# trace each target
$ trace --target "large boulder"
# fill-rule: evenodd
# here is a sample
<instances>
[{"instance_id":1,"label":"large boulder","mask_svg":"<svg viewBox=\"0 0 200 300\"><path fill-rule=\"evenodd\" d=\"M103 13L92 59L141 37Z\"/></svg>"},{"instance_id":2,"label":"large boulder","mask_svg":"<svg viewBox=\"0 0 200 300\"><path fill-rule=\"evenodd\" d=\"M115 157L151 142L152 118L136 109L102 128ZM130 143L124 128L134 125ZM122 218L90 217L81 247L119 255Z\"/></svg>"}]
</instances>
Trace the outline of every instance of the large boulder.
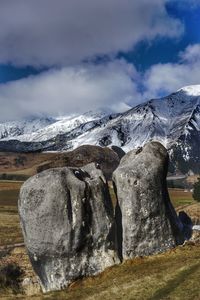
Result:
<instances>
[{"instance_id":1,"label":"large boulder","mask_svg":"<svg viewBox=\"0 0 200 300\"><path fill-rule=\"evenodd\" d=\"M168 161L168 155L166 150L159 142L150 142L143 147L128 153L123 157L118 168L114 171L113 178L118 200L116 208L116 216L118 227L118 239L121 246L120 252L123 259L126 259L138 256L148 255L164 251L177 245L182 244L184 240L182 232L182 225L176 214L170 201L167 189L166 180Z\"/></svg>"},{"instance_id":2,"label":"large boulder","mask_svg":"<svg viewBox=\"0 0 200 300\"><path fill-rule=\"evenodd\" d=\"M79 278L86 276L94 275L104 270L105 268L120 262L117 253L115 235L115 225L112 206L106 181L101 170L92 163L80 169L74 168L59 168L46 170L32 177L24 183L20 191L19 204L19 213L25 242L31 262L36 273L40 279L43 291L58 290L68 285L73 281Z\"/></svg>"}]
</instances>

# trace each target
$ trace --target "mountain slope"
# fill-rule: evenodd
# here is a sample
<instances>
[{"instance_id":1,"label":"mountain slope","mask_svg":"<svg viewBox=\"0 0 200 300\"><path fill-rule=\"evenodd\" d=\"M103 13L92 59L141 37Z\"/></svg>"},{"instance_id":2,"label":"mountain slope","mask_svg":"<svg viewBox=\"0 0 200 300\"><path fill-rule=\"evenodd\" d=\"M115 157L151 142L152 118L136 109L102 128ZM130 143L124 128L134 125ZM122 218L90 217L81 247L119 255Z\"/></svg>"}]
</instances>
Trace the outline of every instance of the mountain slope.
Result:
<instances>
[{"instance_id":1,"label":"mountain slope","mask_svg":"<svg viewBox=\"0 0 200 300\"><path fill-rule=\"evenodd\" d=\"M32 118L32 119L20 121L16 121L8 122L0 124L0 140L8 140L14 138L19 140L22 135L26 135L30 137L32 134L47 127L56 121L52 118Z\"/></svg>"},{"instance_id":2,"label":"mountain slope","mask_svg":"<svg viewBox=\"0 0 200 300\"><path fill-rule=\"evenodd\" d=\"M200 85L184 87L177 92L160 99L154 99L133 108L125 113L109 115L91 112L78 116L70 116L58 119L49 119L49 123L45 126L43 122L41 128L34 127L32 131L29 126L18 132L10 127L6 134L2 134L2 127L8 124L0 124L0 151L20 151L24 152L35 151L61 151L75 148L84 144L88 144L106 146L117 145L127 151L141 146L150 140L158 140L168 148L175 167L185 172L191 169L199 172L200 166L200 156L198 148L200 141Z\"/></svg>"},{"instance_id":3,"label":"mountain slope","mask_svg":"<svg viewBox=\"0 0 200 300\"><path fill-rule=\"evenodd\" d=\"M30 120L11 122L0 124L0 140L6 141L11 139L16 140L23 142L40 142L48 140L60 134L69 132L75 128L90 121L102 118L106 113L98 113L88 112L81 115L71 115L58 118L34 118Z\"/></svg>"}]
</instances>

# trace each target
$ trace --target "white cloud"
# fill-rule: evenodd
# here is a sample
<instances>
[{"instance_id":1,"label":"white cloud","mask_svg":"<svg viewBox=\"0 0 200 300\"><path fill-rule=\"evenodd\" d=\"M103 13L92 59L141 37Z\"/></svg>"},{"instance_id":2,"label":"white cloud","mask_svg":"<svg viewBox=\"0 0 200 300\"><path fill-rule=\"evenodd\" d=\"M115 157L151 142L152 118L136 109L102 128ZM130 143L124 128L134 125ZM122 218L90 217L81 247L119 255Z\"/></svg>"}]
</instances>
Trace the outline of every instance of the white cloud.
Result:
<instances>
[{"instance_id":1,"label":"white cloud","mask_svg":"<svg viewBox=\"0 0 200 300\"><path fill-rule=\"evenodd\" d=\"M145 74L143 80L146 91L143 95L144 98L153 98L158 97L162 94L168 94L188 85L200 84L200 44L194 44L196 45L191 45L186 48L185 51L180 53L180 61L176 63L158 64L151 67Z\"/></svg>"},{"instance_id":2,"label":"white cloud","mask_svg":"<svg viewBox=\"0 0 200 300\"><path fill-rule=\"evenodd\" d=\"M200 44L193 44L195 45L190 45L185 49L186 50L180 53L180 58L184 61L182 62L191 63L199 62L200 60Z\"/></svg>"},{"instance_id":3,"label":"white cloud","mask_svg":"<svg viewBox=\"0 0 200 300\"><path fill-rule=\"evenodd\" d=\"M124 60L116 60L109 63L105 63L100 65L81 65L74 67L67 67L57 70L52 70L39 75L0 85L0 93L1 121L5 121L9 119L13 119L27 117L31 115L50 115L52 116L68 114L74 112L85 112L92 109L94 110L104 108L117 112L128 109L130 104L138 104L141 100L140 95L137 91L137 83L139 79L138 74L132 65L127 64Z\"/></svg>"},{"instance_id":4,"label":"white cloud","mask_svg":"<svg viewBox=\"0 0 200 300\"><path fill-rule=\"evenodd\" d=\"M114 60L110 62L105 62L98 65L90 64L80 64L76 66L66 67L51 70L31 77L0 85L0 98L1 116L0 121L6 121L9 119L28 117L32 115L48 115L52 116L61 115L72 113L85 112L90 110L107 109L116 112L123 111L144 101L174 92L184 86L196 84L200 84L200 58L199 54L200 44L196 44L187 47L184 51L180 53L180 60L176 63L158 64L153 66L143 74L138 73L132 64L129 64L123 60ZM145 88L141 92L141 86Z\"/></svg>"},{"instance_id":5,"label":"white cloud","mask_svg":"<svg viewBox=\"0 0 200 300\"><path fill-rule=\"evenodd\" d=\"M175 38L180 36L183 31L183 26L180 21L169 16L164 5L170 0L78 0L28 0L19 0L15 1L7 0L0 0L0 18L1 22L0 31L0 63L6 63L10 62L14 64L21 65L46 66L75 64L98 55L113 55L120 51L126 51L132 48L138 42L144 39L151 40L158 36L162 36Z\"/></svg>"}]
</instances>

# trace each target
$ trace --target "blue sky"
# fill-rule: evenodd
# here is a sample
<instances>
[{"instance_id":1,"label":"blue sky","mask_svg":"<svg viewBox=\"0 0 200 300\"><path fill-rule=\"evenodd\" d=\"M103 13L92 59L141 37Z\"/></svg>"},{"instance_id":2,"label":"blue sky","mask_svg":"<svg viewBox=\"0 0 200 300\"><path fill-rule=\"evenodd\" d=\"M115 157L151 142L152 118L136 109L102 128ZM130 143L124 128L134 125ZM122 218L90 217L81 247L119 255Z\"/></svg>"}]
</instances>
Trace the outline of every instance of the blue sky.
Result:
<instances>
[{"instance_id":1,"label":"blue sky","mask_svg":"<svg viewBox=\"0 0 200 300\"><path fill-rule=\"evenodd\" d=\"M128 0L108 1L86 0L80 3L78 0L60 1L56 4L53 0L42 0L39 11L35 1L20 0L16 2L0 0L0 16L2 23L0 34L0 103L4 108L0 117L3 120L26 117L30 114L42 115L65 114L75 112L81 112L90 108L95 109L100 109L105 107L110 110L121 111L138 104L150 98L166 95L185 85L200 84L200 71L198 71L200 63L200 0L177 1L171 0L134 1Z\"/></svg>"},{"instance_id":2,"label":"blue sky","mask_svg":"<svg viewBox=\"0 0 200 300\"><path fill-rule=\"evenodd\" d=\"M166 38L164 37L155 39L155 40L149 43L144 41L140 42L135 48L135 49L126 53L123 53L123 55L128 61L132 62L136 65L138 69L142 70L142 71L147 69L152 65L159 63L177 62L179 53L185 49L189 45L200 43L200 6L193 9L189 9L185 6L181 8L175 3L167 6L169 14L175 17L180 19L183 23L185 27L184 34L177 39Z\"/></svg>"},{"instance_id":3,"label":"blue sky","mask_svg":"<svg viewBox=\"0 0 200 300\"><path fill-rule=\"evenodd\" d=\"M188 5L183 5L182 7L177 3L180 1L175 1L166 5L168 13L172 16L180 19L183 23L185 27L184 34L179 38L174 39L162 37L161 38L157 38L151 42L147 41L142 41L137 44L134 48L129 51L121 53L119 52L118 56L125 58L128 62L132 63L136 66L138 70L145 71L152 65L159 63L175 62L178 60L178 56L181 50L183 51L187 46L193 44L200 43L200 5L193 8L188 9L189 2L188 0ZM35 75L43 71L43 68L25 67L17 67L10 64L0 64L0 83L6 82L19 79L31 75Z\"/></svg>"}]
</instances>

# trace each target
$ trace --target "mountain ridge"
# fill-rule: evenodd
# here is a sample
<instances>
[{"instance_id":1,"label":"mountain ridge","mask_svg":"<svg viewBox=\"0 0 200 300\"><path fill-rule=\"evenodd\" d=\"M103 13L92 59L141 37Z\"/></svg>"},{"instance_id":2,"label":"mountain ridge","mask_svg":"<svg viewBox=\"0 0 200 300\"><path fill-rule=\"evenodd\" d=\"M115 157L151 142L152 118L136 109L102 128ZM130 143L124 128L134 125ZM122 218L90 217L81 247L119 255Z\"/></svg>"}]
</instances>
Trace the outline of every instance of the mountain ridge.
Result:
<instances>
[{"instance_id":1,"label":"mountain ridge","mask_svg":"<svg viewBox=\"0 0 200 300\"><path fill-rule=\"evenodd\" d=\"M184 165L184 170L190 169L189 161L193 159L197 164L193 171L197 172L197 167L200 168L199 162L200 158L197 151L198 143L195 142L200 140L200 85L194 86L187 86L168 96L157 99L152 99L135 107L123 113L111 114L90 112L80 115L67 116L62 118L46 118L47 125L45 127L45 121L41 121L42 125L41 128L36 128L31 132L25 128L20 135L20 129L16 137L12 132L5 137L2 133L1 129L3 125L0 123L0 138L0 151L34 152L35 151L64 151L74 149L82 145L87 144L105 146L110 146L115 145L120 147L126 152L134 148L142 146L147 142L153 140L161 142L168 150L176 168L180 169L180 165ZM182 156L185 163L181 162L177 163L178 152ZM188 165L187 169L184 164Z\"/></svg>"}]
</instances>

